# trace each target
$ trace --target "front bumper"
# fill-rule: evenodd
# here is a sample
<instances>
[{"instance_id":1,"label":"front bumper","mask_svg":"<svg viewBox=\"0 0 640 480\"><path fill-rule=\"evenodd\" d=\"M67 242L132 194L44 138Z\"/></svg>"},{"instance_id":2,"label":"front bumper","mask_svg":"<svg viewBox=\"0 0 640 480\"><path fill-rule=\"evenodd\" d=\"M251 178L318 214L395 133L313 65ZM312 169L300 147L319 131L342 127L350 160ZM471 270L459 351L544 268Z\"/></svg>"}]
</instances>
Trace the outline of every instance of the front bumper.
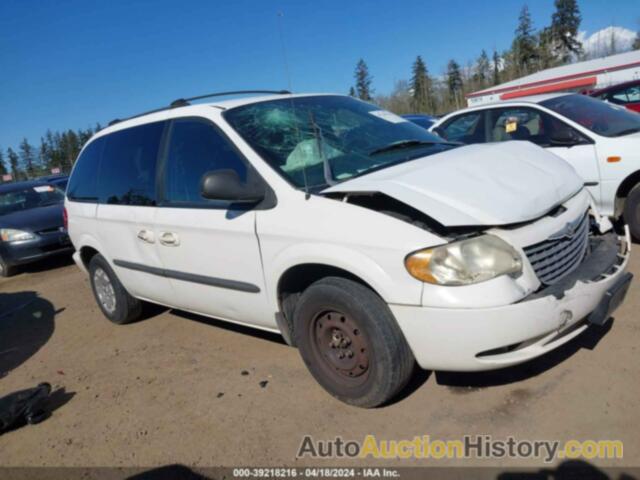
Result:
<instances>
[{"instance_id":1,"label":"front bumper","mask_svg":"<svg viewBox=\"0 0 640 480\"><path fill-rule=\"evenodd\" d=\"M591 240L593 249L578 268L559 283L535 293L516 303L499 307L472 309L436 308L400 305L390 305L419 365L425 369L448 371L475 371L497 369L521 363L539 356L556 348L572 339L589 327L587 317L598 308L611 289L624 276L629 257L630 239L618 237L611 233Z\"/></svg>"},{"instance_id":2,"label":"front bumper","mask_svg":"<svg viewBox=\"0 0 640 480\"><path fill-rule=\"evenodd\" d=\"M30 263L50 256L70 253L73 251L73 247L66 232L61 231L37 235L37 239L12 243L0 242L0 255L9 266L15 266Z\"/></svg>"}]
</instances>

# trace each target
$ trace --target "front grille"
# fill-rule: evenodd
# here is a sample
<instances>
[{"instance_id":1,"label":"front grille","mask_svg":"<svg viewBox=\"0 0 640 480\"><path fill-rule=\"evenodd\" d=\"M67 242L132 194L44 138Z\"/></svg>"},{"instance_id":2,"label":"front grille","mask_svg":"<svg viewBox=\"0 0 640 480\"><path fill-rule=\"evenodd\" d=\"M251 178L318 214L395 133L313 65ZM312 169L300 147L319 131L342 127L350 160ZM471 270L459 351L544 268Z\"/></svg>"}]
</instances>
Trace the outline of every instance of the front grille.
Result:
<instances>
[{"instance_id":1,"label":"front grille","mask_svg":"<svg viewBox=\"0 0 640 480\"><path fill-rule=\"evenodd\" d=\"M587 249L589 229L589 218L587 213L573 224L568 224L563 229L546 240L537 244L526 247L524 251L536 274L541 282L548 285L554 284L577 267L583 258Z\"/></svg>"}]
</instances>

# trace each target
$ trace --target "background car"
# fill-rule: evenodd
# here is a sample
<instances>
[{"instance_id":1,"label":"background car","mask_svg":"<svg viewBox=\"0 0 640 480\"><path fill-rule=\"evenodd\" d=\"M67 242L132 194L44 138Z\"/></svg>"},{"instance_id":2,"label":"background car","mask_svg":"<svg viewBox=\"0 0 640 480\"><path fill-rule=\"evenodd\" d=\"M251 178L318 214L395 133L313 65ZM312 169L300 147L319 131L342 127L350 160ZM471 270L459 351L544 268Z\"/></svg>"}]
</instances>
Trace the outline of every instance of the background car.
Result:
<instances>
[{"instance_id":1,"label":"background car","mask_svg":"<svg viewBox=\"0 0 640 480\"><path fill-rule=\"evenodd\" d=\"M67 190L66 189L69 177L68 175L51 175L47 176L41 177L36 180L45 182L58 188L63 191Z\"/></svg>"},{"instance_id":2,"label":"background car","mask_svg":"<svg viewBox=\"0 0 640 480\"><path fill-rule=\"evenodd\" d=\"M636 112L640 112L640 80L633 80L608 87L588 92L589 96L623 106L628 109Z\"/></svg>"},{"instance_id":3,"label":"background car","mask_svg":"<svg viewBox=\"0 0 640 480\"><path fill-rule=\"evenodd\" d=\"M402 117L428 130L433 124L437 122L437 118L433 116L422 114L406 114L401 116Z\"/></svg>"},{"instance_id":4,"label":"background car","mask_svg":"<svg viewBox=\"0 0 640 480\"><path fill-rule=\"evenodd\" d=\"M73 253L73 249L64 225L63 210L64 194L60 189L41 181L29 181L0 185L0 276L6 277L12 274L15 266L32 262L54 255Z\"/></svg>"},{"instance_id":5,"label":"background car","mask_svg":"<svg viewBox=\"0 0 640 480\"><path fill-rule=\"evenodd\" d=\"M635 238L640 240L640 116L618 105L604 102L584 95L563 93L532 96L469 108L449 114L434 125L430 130L449 140L470 144L522 140L530 141L556 154L570 163L581 176L602 214L615 218L623 217Z\"/></svg>"}]
</instances>

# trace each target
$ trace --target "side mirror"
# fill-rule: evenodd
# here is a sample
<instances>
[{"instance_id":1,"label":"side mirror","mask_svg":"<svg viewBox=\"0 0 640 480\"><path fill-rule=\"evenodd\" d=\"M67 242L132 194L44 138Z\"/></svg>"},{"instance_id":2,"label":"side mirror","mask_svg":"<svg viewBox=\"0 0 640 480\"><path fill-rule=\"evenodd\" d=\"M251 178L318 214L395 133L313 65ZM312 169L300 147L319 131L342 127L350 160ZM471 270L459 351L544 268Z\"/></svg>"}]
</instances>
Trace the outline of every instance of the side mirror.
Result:
<instances>
[{"instance_id":1,"label":"side mirror","mask_svg":"<svg viewBox=\"0 0 640 480\"><path fill-rule=\"evenodd\" d=\"M576 145L580 143L581 139L572 129L568 128L563 128L559 129L554 129L550 135L550 139L552 146L566 146L568 147Z\"/></svg>"},{"instance_id":2,"label":"side mirror","mask_svg":"<svg viewBox=\"0 0 640 480\"><path fill-rule=\"evenodd\" d=\"M446 140L447 138L446 131L440 126L439 126L432 129L431 132L434 133L442 138Z\"/></svg>"},{"instance_id":3,"label":"side mirror","mask_svg":"<svg viewBox=\"0 0 640 480\"><path fill-rule=\"evenodd\" d=\"M264 199L265 195L264 187L242 183L238 175L234 170L225 169L208 172L202 177L201 184L201 195L207 199L228 201L238 203L257 203Z\"/></svg>"}]
</instances>

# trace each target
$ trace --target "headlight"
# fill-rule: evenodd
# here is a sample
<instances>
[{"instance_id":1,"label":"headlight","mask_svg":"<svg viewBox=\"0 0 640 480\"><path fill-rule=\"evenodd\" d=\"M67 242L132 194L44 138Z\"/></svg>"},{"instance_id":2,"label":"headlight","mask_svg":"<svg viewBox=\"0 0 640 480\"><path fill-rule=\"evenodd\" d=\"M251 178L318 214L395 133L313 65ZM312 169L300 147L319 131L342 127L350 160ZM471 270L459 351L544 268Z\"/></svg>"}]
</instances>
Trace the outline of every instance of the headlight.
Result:
<instances>
[{"instance_id":1,"label":"headlight","mask_svg":"<svg viewBox=\"0 0 640 480\"><path fill-rule=\"evenodd\" d=\"M518 275L522 270L522 261L518 252L510 245L498 237L491 235L480 236L428 249L421 250L408 255L405 260L405 266L411 275L421 281L441 285L466 285L486 281L505 274Z\"/></svg>"},{"instance_id":2,"label":"headlight","mask_svg":"<svg viewBox=\"0 0 640 480\"><path fill-rule=\"evenodd\" d=\"M0 240L7 242L15 242L35 239L36 237L35 235L29 232L13 229L0 229Z\"/></svg>"}]
</instances>

